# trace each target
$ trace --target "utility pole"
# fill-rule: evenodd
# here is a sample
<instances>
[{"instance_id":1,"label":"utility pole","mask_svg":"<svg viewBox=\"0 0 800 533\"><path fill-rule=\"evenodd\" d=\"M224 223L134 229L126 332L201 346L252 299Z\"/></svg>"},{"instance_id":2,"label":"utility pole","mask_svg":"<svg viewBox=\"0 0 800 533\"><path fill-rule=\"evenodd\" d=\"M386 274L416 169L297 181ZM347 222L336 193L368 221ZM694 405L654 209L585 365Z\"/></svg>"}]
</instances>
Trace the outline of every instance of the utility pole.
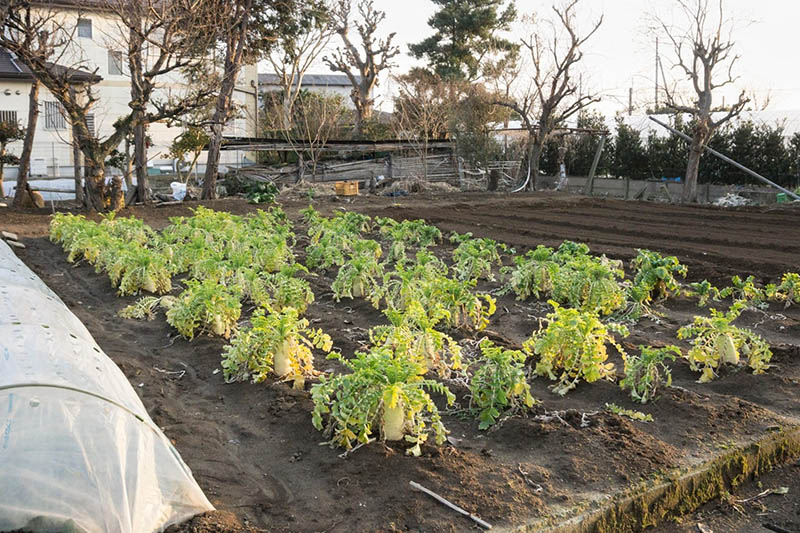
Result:
<instances>
[{"instance_id":1,"label":"utility pole","mask_svg":"<svg viewBox=\"0 0 800 533\"><path fill-rule=\"evenodd\" d=\"M633 102L632 104L633 96L633 88L632 85L629 89L629 98L628 113L630 117L632 115L633 107Z\"/></svg>"},{"instance_id":2,"label":"utility pole","mask_svg":"<svg viewBox=\"0 0 800 533\"><path fill-rule=\"evenodd\" d=\"M656 41L655 64L655 93L654 108L653 112L656 113L658 112L659 84L659 65L660 61L659 56L659 39L656 35Z\"/></svg>"}]
</instances>

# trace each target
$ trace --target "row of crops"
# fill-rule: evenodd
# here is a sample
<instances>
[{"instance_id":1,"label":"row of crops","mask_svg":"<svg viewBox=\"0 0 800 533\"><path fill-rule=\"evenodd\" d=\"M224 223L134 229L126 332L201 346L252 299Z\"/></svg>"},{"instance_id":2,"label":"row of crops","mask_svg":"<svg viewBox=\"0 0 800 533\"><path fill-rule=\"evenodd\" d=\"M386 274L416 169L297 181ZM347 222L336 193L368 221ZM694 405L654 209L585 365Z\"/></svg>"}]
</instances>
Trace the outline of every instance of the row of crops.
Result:
<instances>
[{"instance_id":1,"label":"row of crops","mask_svg":"<svg viewBox=\"0 0 800 533\"><path fill-rule=\"evenodd\" d=\"M720 289L705 281L686 285L679 281L688 271L676 258L641 249L626 273L621 262L593 254L585 244L566 241L557 249L541 246L522 255L501 243L467 234L448 236L454 251L444 261L432 251L444 240L440 230L420 220L402 222L345 211L326 218L310 207L302 212L307 234L303 237L305 266L296 261L297 240L291 224L279 207L240 217L199 207L191 217L174 217L162 232L154 231L138 219L107 216L97 223L72 214L54 214L50 236L66 250L70 262L81 258L108 276L120 295L150 293L119 313L126 318L153 319L163 308L167 322L188 340L203 333L229 339L221 363L226 381L262 382L272 377L301 389L311 380L312 422L333 445L349 448L377 437L410 442L409 453L420 454L420 445L430 439L441 445L447 435L436 403L451 405L457 400L447 384L467 384L465 412L477 417L480 429L488 429L503 417L531 408L536 402L529 384L530 373L552 380L552 391L564 395L582 382L614 379L617 370L608 360L609 345L621 354L624 364L620 386L642 404L655 398L659 387L672 381L667 361L684 356L703 382L715 379L723 365L747 365L757 374L767 369L772 355L768 344L753 332L731 324L746 308L764 306L769 302L800 303L800 274L786 273L779 284L760 287L753 278L733 278L731 286ZM349 359L332 346L330 335L312 327L305 313L315 297L308 279L321 270L337 272L330 289L336 299L365 299L385 315L385 323L369 330L369 346ZM627 353L618 340L628 335L628 326L644 317L658 318L657 305L681 293L696 299L701 308L720 301L732 302L728 309L711 309L677 332L692 348L639 346L638 353ZM553 309L518 350L500 346L480 335L497 308L494 294L511 291L520 300L547 300ZM322 373L314 368L314 351L341 362L344 372ZM255 307L249 319L242 320L242 305ZM478 284L495 287L489 292L478 290ZM476 344L463 341L483 337Z\"/></svg>"}]
</instances>

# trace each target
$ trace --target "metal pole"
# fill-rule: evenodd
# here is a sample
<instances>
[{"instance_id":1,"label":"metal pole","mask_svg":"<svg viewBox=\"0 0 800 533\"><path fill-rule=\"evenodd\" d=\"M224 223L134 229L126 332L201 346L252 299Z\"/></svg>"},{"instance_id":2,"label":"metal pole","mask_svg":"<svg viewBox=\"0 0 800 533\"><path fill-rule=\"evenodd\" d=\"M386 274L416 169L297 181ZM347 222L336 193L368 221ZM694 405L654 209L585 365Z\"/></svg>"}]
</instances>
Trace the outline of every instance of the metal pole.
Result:
<instances>
[{"instance_id":1,"label":"metal pole","mask_svg":"<svg viewBox=\"0 0 800 533\"><path fill-rule=\"evenodd\" d=\"M591 196L593 195L593 186L595 174L601 155L604 145L606 141L606 137L604 134L600 139L593 161L590 171L588 179L588 195Z\"/></svg>"},{"instance_id":2,"label":"metal pole","mask_svg":"<svg viewBox=\"0 0 800 533\"><path fill-rule=\"evenodd\" d=\"M768 179L748 168L742 165L728 157L704 145L703 148L717 157L743 171L755 178L783 192L794 199L800 201L800 196ZM692 140L689 136L677 130L655 118L653 116L649 116L648 118L658 124L687 141L691 142Z\"/></svg>"},{"instance_id":3,"label":"metal pole","mask_svg":"<svg viewBox=\"0 0 800 533\"><path fill-rule=\"evenodd\" d=\"M653 112L656 113L658 112L658 102L659 80L659 39L657 35L656 38L655 63L655 94L654 107Z\"/></svg>"},{"instance_id":4,"label":"metal pole","mask_svg":"<svg viewBox=\"0 0 800 533\"><path fill-rule=\"evenodd\" d=\"M632 115L633 107L633 87L629 87L629 96L628 115L630 116Z\"/></svg>"}]
</instances>

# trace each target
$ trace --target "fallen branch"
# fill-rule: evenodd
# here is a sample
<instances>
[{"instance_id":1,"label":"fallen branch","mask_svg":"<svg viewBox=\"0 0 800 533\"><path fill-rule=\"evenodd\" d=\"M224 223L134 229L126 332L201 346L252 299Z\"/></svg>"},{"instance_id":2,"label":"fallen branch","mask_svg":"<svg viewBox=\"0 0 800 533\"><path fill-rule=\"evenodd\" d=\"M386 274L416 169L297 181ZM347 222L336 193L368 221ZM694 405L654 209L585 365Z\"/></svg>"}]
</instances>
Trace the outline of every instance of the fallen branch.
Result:
<instances>
[{"instance_id":1,"label":"fallen branch","mask_svg":"<svg viewBox=\"0 0 800 533\"><path fill-rule=\"evenodd\" d=\"M779 495L783 495L788 493L788 487L780 487L778 488L767 489L756 495L752 497L744 499L739 499L735 501L738 503L747 503L752 501L757 500L766 496L774 494Z\"/></svg>"},{"instance_id":2,"label":"fallen branch","mask_svg":"<svg viewBox=\"0 0 800 533\"><path fill-rule=\"evenodd\" d=\"M543 492L544 488L540 484L536 483L529 478L529 473L522 469L522 465L518 463L518 471L521 475L526 483L534 489L534 493L538 494Z\"/></svg>"},{"instance_id":3,"label":"fallen branch","mask_svg":"<svg viewBox=\"0 0 800 533\"><path fill-rule=\"evenodd\" d=\"M377 439L373 438L365 442L360 443L354 447L349 449L342 453L338 457L346 460L347 457L358 449L375 441ZM329 444L327 443L319 443L322 444Z\"/></svg>"},{"instance_id":4,"label":"fallen branch","mask_svg":"<svg viewBox=\"0 0 800 533\"><path fill-rule=\"evenodd\" d=\"M424 492L446 506L459 513L471 519L486 530L492 529L492 525L454 504L432 491L413 481L409 481L410 484L413 489Z\"/></svg>"}]
</instances>

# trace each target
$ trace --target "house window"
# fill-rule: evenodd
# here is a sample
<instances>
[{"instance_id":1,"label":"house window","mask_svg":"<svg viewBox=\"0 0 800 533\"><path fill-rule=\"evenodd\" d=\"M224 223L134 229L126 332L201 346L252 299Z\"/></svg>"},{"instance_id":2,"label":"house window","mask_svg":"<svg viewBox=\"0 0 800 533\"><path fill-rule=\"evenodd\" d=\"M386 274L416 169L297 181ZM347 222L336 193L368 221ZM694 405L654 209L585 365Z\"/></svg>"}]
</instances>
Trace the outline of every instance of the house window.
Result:
<instances>
[{"instance_id":1,"label":"house window","mask_svg":"<svg viewBox=\"0 0 800 533\"><path fill-rule=\"evenodd\" d=\"M96 137L95 124L95 117L93 113L86 115L86 124L90 137L94 138Z\"/></svg>"},{"instance_id":2,"label":"house window","mask_svg":"<svg viewBox=\"0 0 800 533\"><path fill-rule=\"evenodd\" d=\"M66 121L61 107L59 103L54 101L44 101L45 118L45 130L57 130L66 129Z\"/></svg>"},{"instance_id":3,"label":"house window","mask_svg":"<svg viewBox=\"0 0 800 533\"><path fill-rule=\"evenodd\" d=\"M77 31L78 37L92 39L92 23L91 19L87 19L79 18L77 22Z\"/></svg>"},{"instance_id":4,"label":"house window","mask_svg":"<svg viewBox=\"0 0 800 533\"><path fill-rule=\"evenodd\" d=\"M17 123L17 110L0 110L0 123Z\"/></svg>"},{"instance_id":5,"label":"house window","mask_svg":"<svg viewBox=\"0 0 800 533\"><path fill-rule=\"evenodd\" d=\"M109 50L108 53L108 71L109 75L123 75L123 67L124 57L122 52Z\"/></svg>"}]
</instances>

